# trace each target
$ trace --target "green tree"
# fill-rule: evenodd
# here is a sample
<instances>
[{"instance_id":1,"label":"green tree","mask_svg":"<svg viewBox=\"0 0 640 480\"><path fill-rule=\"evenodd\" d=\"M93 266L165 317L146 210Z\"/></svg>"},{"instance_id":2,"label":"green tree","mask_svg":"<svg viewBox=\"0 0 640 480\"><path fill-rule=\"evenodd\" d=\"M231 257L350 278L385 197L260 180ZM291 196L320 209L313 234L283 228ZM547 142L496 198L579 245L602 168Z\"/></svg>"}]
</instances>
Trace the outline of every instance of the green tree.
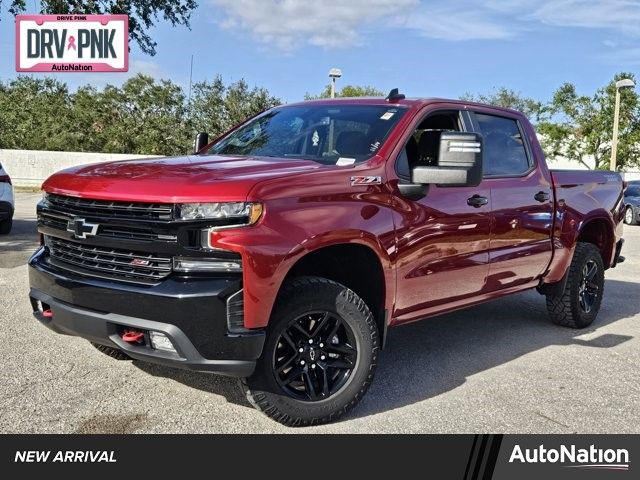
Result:
<instances>
[{"instance_id":1,"label":"green tree","mask_svg":"<svg viewBox=\"0 0 640 480\"><path fill-rule=\"evenodd\" d=\"M545 105L541 102L528 97L523 96L521 93L505 87L499 87L485 94L476 94L466 93L460 98L463 100L488 104L500 107L508 108L522 112L534 123L536 123L541 120L546 112Z\"/></svg>"},{"instance_id":2,"label":"green tree","mask_svg":"<svg viewBox=\"0 0 640 480\"><path fill-rule=\"evenodd\" d=\"M221 77L217 76L211 83L205 81L196 83L193 88L192 102L190 108L190 122L196 131L205 131L214 137L223 133L227 130L250 117L264 110L280 104L281 100L270 95L266 89L258 87L250 88L246 81L242 79L225 87Z\"/></svg>"},{"instance_id":3,"label":"green tree","mask_svg":"<svg viewBox=\"0 0 640 480\"><path fill-rule=\"evenodd\" d=\"M69 127L69 120L71 113L70 97L66 84L51 78L42 79L24 76L20 76L6 84L0 84L0 148L21 148L39 150L60 150L73 143Z\"/></svg>"},{"instance_id":4,"label":"green tree","mask_svg":"<svg viewBox=\"0 0 640 480\"><path fill-rule=\"evenodd\" d=\"M189 105L182 87L168 80L156 80L151 77L140 74L129 79L121 86L108 85L101 90L89 85L82 86L74 93L69 93L67 85L51 78L41 79L23 76L6 83L0 82L0 148L175 155L189 153L196 131L207 131L215 137L249 117L281 102L262 87L249 87L244 79L226 86L219 76L212 82L201 82L195 85L192 101Z\"/></svg>"},{"instance_id":5,"label":"green tree","mask_svg":"<svg viewBox=\"0 0 640 480\"><path fill-rule=\"evenodd\" d=\"M555 92L549 108L552 116L549 120L539 123L538 128L546 154L550 157L561 156L589 167L591 161L596 169L608 169L610 161L615 98L615 82L623 78L634 78L632 73L620 73L605 87L600 89L592 96L578 94L574 85L566 82ZM632 89L623 89L621 94L620 125L617 164L619 169L640 165L640 100L638 94Z\"/></svg>"},{"instance_id":6,"label":"green tree","mask_svg":"<svg viewBox=\"0 0 640 480\"><path fill-rule=\"evenodd\" d=\"M155 55L157 44L147 32L154 25L159 15L173 26L183 25L189 28L190 14L197 8L198 4L196 0L48 0L39 0L40 12L48 14L125 14L129 15L129 38L137 43L143 52L150 55ZM24 12L27 7L27 0L11 0L8 9L11 14L15 15ZM2 5L2 0L0 0L0 8Z\"/></svg>"},{"instance_id":7,"label":"green tree","mask_svg":"<svg viewBox=\"0 0 640 480\"><path fill-rule=\"evenodd\" d=\"M340 89L336 89L336 97L385 97L386 93L372 86L367 86L347 85ZM331 94L331 86L329 83L319 95L313 95L309 93L305 93L305 100L321 99L326 98L330 98Z\"/></svg>"},{"instance_id":8,"label":"green tree","mask_svg":"<svg viewBox=\"0 0 640 480\"><path fill-rule=\"evenodd\" d=\"M122 87L108 86L101 92L94 92L95 113L92 119L82 104L78 102L85 99L75 97L75 106L76 118L81 119L89 130L89 134L99 140L92 146L106 152L169 155L184 154L187 150L190 143L191 131L187 122L185 96L181 87L167 80L156 81L151 77L139 74L125 82ZM85 89L77 94L89 94L90 90ZM78 129L83 129L82 125L78 125Z\"/></svg>"}]
</instances>

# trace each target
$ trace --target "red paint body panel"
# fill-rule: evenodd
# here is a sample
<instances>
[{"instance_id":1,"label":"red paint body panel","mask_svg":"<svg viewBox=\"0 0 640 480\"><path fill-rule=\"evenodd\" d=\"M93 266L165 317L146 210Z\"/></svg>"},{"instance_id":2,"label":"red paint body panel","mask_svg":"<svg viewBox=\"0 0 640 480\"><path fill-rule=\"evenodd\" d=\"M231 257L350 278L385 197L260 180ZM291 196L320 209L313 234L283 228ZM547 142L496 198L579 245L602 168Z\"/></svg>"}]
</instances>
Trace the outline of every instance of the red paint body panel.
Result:
<instances>
[{"instance_id":1,"label":"red paint body panel","mask_svg":"<svg viewBox=\"0 0 640 480\"><path fill-rule=\"evenodd\" d=\"M571 260L576 241L589 223L596 221L605 226L609 236L603 241L602 250L605 265L613 265L616 244L622 236L624 210L623 197L619 175L608 172L551 171L556 191L556 204L553 240L554 240L554 257L544 279L544 283L552 283L562 278Z\"/></svg>"},{"instance_id":2,"label":"red paint body panel","mask_svg":"<svg viewBox=\"0 0 640 480\"><path fill-rule=\"evenodd\" d=\"M519 112L462 102L429 99L399 101L396 105L408 109L374 157L363 163L344 167L321 165L312 161L288 159L202 156L124 161L72 168L51 176L42 187L47 192L93 199L169 203L235 201L260 201L265 206L261 220L254 226L219 230L211 235L212 246L241 253L243 260L243 277L246 328L259 328L267 326L276 296L290 268L308 253L327 246L356 243L370 248L380 261L384 275L384 302L389 324L397 324L456 309L562 279L581 231L594 219L606 225L605 264L613 264L615 245L621 235L622 205L622 183L618 174L586 172L549 172L532 126ZM514 178L487 178L477 187L429 187L423 199L411 200L400 195L394 166L396 158L418 121L428 112L440 109L474 110L518 119L528 140L535 165L527 175ZM322 104L389 104L381 99L318 100ZM382 185L351 185L351 176L381 176ZM491 201L480 209L469 206L465 200L476 193L487 197ZM549 192L550 200L541 204L532 198L539 191Z\"/></svg>"}]
</instances>

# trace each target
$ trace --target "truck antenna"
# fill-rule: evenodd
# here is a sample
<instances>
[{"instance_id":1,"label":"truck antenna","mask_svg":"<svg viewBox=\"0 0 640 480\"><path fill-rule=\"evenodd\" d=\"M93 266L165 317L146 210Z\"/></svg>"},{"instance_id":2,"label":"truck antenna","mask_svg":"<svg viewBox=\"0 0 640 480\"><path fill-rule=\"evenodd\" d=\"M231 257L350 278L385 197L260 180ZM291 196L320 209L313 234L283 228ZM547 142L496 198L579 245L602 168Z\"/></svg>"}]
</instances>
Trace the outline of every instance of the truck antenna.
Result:
<instances>
[{"instance_id":1,"label":"truck antenna","mask_svg":"<svg viewBox=\"0 0 640 480\"><path fill-rule=\"evenodd\" d=\"M395 88L391 90L386 98L387 101L392 102L402 100L406 98L404 94L399 93L399 88Z\"/></svg>"}]
</instances>

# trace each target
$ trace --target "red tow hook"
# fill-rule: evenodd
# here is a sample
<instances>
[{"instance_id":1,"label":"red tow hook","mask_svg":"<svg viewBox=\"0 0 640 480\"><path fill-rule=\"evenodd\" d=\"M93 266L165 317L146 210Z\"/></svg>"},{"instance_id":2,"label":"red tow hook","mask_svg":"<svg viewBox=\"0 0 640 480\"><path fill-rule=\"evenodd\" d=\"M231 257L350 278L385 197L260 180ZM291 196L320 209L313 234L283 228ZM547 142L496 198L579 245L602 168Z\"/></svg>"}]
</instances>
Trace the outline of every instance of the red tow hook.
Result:
<instances>
[{"instance_id":1,"label":"red tow hook","mask_svg":"<svg viewBox=\"0 0 640 480\"><path fill-rule=\"evenodd\" d=\"M144 332L133 330L124 330L121 334L122 340L128 343L136 344L140 344L144 343Z\"/></svg>"},{"instance_id":2,"label":"red tow hook","mask_svg":"<svg viewBox=\"0 0 640 480\"><path fill-rule=\"evenodd\" d=\"M53 313L51 309L47 309L47 310L42 311L42 316L46 318L51 318L53 317Z\"/></svg>"}]
</instances>

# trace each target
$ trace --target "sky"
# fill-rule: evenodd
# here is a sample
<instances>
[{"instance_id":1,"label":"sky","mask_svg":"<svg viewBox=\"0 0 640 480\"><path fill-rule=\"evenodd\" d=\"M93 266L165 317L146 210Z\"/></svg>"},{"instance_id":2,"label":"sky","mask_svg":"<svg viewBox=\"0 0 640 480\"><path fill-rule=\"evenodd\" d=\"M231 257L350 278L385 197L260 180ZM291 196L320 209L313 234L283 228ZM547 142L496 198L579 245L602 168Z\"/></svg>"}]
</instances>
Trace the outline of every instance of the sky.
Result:
<instances>
[{"instance_id":1,"label":"sky","mask_svg":"<svg viewBox=\"0 0 640 480\"><path fill-rule=\"evenodd\" d=\"M161 21L150 32L158 44L156 57L145 55L132 43L129 73L58 73L54 75L73 89L82 84L120 84L129 77L140 72L188 86L190 59L194 56L193 81L211 79L219 73L225 81L246 80L250 85L263 87L286 102L302 100L306 92L319 93L328 82L328 70L333 67L341 68L344 74L337 84L372 85L384 91L397 87L409 97L434 97L456 98L466 93L485 93L502 85L539 100L547 100L563 82L573 82L581 93L590 94L610 81L615 73L625 71L637 74L640 69L640 0L487 0L480 2L464 0L199 0L199 8L192 13L191 28L173 27ZM15 79L14 40L15 23L6 10L7 0L0 15L0 81ZM27 0L28 13L34 13L37 1Z\"/></svg>"}]
</instances>

